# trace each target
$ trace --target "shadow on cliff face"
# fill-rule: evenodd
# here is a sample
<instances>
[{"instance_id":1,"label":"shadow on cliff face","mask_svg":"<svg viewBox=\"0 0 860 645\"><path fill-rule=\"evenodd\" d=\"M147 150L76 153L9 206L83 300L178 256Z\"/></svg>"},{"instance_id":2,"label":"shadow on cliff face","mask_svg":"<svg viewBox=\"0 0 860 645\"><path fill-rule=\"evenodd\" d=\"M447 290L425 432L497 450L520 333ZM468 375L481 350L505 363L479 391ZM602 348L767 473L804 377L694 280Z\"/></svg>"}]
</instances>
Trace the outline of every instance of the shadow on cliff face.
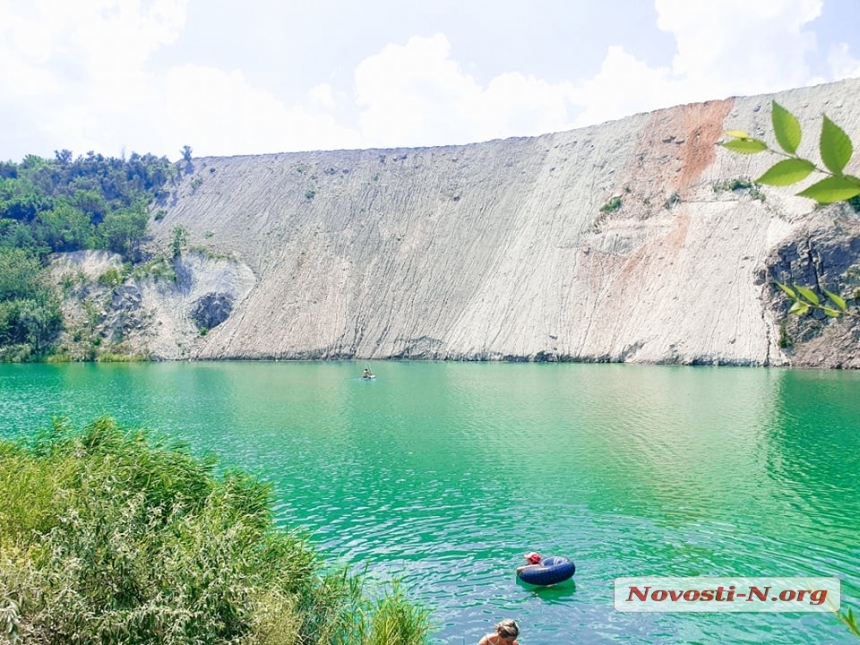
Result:
<instances>
[{"instance_id":1,"label":"shadow on cliff face","mask_svg":"<svg viewBox=\"0 0 860 645\"><path fill-rule=\"evenodd\" d=\"M217 326L226 320L229 316L233 309L234 299L231 294L227 293L209 292L194 302L191 307L191 317L200 331L209 330Z\"/></svg>"}]
</instances>

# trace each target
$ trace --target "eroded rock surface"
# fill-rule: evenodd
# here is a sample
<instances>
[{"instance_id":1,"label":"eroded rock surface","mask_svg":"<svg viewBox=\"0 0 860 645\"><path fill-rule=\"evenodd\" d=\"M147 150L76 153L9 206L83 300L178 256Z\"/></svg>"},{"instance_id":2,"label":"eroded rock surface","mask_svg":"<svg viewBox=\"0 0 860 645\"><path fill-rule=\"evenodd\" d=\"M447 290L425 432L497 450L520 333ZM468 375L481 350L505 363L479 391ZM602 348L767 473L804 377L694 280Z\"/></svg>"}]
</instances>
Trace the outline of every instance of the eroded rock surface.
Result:
<instances>
[{"instance_id":1,"label":"eroded rock surface","mask_svg":"<svg viewBox=\"0 0 860 645\"><path fill-rule=\"evenodd\" d=\"M119 256L100 251L57 254L52 269L59 285L66 284L63 301L67 329L62 339L61 349L76 360L90 360L109 354L146 357L158 360L172 360L192 357L203 336L226 320L232 312L234 303L241 302L253 288L255 281L252 271L240 261L224 257L210 258L204 253L192 251L175 258L163 257L160 265L144 264L126 275Z\"/></svg>"},{"instance_id":2,"label":"eroded rock surface","mask_svg":"<svg viewBox=\"0 0 860 645\"><path fill-rule=\"evenodd\" d=\"M818 360L841 350L828 321L817 321L820 330L788 329L783 323L786 304L771 282L778 278L849 289L858 252L856 214L845 206L815 211L813 202L793 196L793 189L727 187L727 180L755 178L777 160L772 155L738 156L716 146L726 129L740 129L770 139L770 102L773 97L801 119L805 138L800 153L815 159L822 114L826 114L860 142L860 81L854 80L762 97L738 98L676 107L587 128L542 136L437 148L317 152L196 159L175 194L158 207L166 212L153 226L156 244L167 246L174 226L187 228L192 243L237 258L234 290L210 287L207 269L171 292L143 288L142 309L164 311L149 328L149 345L158 356L210 359L267 358L377 358L559 360L758 365L837 364ZM854 367L857 359L841 356L840 365Z\"/></svg>"}]
</instances>

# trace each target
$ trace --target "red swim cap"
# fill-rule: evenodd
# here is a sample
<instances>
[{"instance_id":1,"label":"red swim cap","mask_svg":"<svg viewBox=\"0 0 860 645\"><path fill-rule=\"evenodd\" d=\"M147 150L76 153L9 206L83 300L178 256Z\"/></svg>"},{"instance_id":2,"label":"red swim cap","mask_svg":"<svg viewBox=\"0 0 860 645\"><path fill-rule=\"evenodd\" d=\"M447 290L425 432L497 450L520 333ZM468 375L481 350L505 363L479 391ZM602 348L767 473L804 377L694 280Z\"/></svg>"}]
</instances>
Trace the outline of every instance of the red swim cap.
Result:
<instances>
[{"instance_id":1,"label":"red swim cap","mask_svg":"<svg viewBox=\"0 0 860 645\"><path fill-rule=\"evenodd\" d=\"M540 562L541 561L541 557L538 553L534 552L531 552L527 554L526 553L525 557L529 562L535 564Z\"/></svg>"}]
</instances>

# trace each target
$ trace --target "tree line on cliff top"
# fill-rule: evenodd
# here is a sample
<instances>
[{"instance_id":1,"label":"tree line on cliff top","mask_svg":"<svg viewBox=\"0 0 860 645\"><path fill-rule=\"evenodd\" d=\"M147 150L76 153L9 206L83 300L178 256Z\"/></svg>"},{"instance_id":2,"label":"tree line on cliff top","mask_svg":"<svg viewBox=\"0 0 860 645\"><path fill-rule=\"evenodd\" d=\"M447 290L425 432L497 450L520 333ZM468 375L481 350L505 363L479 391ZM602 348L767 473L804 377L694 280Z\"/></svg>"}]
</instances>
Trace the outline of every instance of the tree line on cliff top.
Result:
<instances>
[{"instance_id":1,"label":"tree line on cliff top","mask_svg":"<svg viewBox=\"0 0 860 645\"><path fill-rule=\"evenodd\" d=\"M73 159L70 150L57 151L53 160L30 155L20 163L0 162L0 248L13 247L23 249L43 261L49 253L87 249L106 249L120 254L128 260L134 261L149 218L149 203L165 194L165 185L177 176L177 168L167 158L134 153L127 159L110 158L91 152Z\"/></svg>"}]
</instances>

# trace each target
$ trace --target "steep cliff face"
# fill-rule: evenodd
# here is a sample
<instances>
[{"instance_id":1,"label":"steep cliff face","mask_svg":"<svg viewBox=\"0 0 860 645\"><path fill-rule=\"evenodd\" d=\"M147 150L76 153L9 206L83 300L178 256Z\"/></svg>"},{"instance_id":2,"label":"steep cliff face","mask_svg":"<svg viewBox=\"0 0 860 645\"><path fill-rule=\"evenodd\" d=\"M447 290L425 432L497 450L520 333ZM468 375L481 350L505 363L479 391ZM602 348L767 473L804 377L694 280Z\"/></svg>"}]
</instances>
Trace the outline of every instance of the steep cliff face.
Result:
<instances>
[{"instance_id":1,"label":"steep cliff face","mask_svg":"<svg viewBox=\"0 0 860 645\"><path fill-rule=\"evenodd\" d=\"M560 360L771 365L797 364L804 338L790 339L783 320L784 301L773 293L772 279L804 281L823 278L816 250L828 249L829 287L848 286L858 251L856 217L846 205L820 211L789 189L749 190L731 180L756 177L775 161L774 157L734 155L715 145L726 129L742 129L766 138L770 133L770 100L774 98L801 118L806 138L800 151L815 158L821 115L825 113L860 142L860 81L849 81L762 97L740 98L682 106L574 131L461 146L415 149L315 152L194 160L154 224L155 244L166 245L175 226L187 228L193 244L234 256L252 275L234 292L227 313L203 336L188 336L181 355L203 359L270 358L378 358ZM162 341L160 356L179 356ZM799 362L815 365L814 355Z\"/></svg>"}]
</instances>

